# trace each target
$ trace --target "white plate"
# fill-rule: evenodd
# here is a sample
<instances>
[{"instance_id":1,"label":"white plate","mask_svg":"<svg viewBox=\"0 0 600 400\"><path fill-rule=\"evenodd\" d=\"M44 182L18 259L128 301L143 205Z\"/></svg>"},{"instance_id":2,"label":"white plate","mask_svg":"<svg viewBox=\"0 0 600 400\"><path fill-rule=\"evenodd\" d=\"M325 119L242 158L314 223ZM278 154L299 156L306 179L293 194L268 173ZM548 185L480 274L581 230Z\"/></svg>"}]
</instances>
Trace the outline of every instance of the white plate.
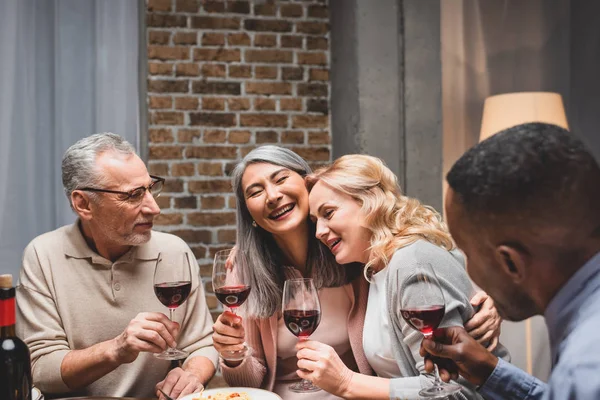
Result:
<instances>
[{"instance_id":1,"label":"white plate","mask_svg":"<svg viewBox=\"0 0 600 400\"><path fill-rule=\"evenodd\" d=\"M244 392L251 396L251 400L282 400L281 397L274 393L261 389L245 387L230 387L226 388L222 388L208 389L201 393L201 397L205 398L209 395L214 395L218 393L223 393L228 394L234 392ZM200 397L198 393L187 395L179 400L192 400Z\"/></svg>"}]
</instances>

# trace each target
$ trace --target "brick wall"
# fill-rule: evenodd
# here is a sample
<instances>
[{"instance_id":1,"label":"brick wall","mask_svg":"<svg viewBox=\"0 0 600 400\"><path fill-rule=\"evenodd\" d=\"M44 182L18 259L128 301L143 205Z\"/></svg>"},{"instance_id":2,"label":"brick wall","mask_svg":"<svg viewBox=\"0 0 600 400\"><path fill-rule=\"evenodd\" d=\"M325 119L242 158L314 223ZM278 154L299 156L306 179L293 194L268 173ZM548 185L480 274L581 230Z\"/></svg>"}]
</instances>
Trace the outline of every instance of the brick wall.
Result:
<instances>
[{"instance_id":1,"label":"brick wall","mask_svg":"<svg viewBox=\"0 0 600 400\"><path fill-rule=\"evenodd\" d=\"M158 229L176 234L189 244L199 261L209 304L215 315L221 307L212 294L210 279L214 251L233 245L235 238L235 202L228 175L237 161L252 149L261 144L273 143L291 148L315 166L330 160L329 103L329 30L327 1L260 1L147 0L149 165L150 173L167 177L167 186L158 201L162 211L156 222Z\"/></svg>"}]
</instances>

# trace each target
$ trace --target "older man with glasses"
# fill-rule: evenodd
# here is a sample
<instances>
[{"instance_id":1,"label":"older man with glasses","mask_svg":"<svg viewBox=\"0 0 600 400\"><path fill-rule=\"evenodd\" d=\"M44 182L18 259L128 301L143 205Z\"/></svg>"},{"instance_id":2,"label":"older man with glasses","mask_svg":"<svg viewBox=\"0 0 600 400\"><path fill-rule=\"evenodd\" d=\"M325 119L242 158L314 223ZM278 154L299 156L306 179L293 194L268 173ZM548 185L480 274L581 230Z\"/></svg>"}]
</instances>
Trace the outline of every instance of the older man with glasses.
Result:
<instances>
[{"instance_id":1,"label":"older man with glasses","mask_svg":"<svg viewBox=\"0 0 600 400\"><path fill-rule=\"evenodd\" d=\"M153 288L153 274L159 253L165 250L187 252L189 260L196 260L188 246L176 236L152 231L153 220L161 212L156 201L164 185L164 179L149 175L146 167L131 145L119 136L111 133L101 133L82 139L67 150L62 163L63 186L72 208L78 217L77 222L37 237L25 249L18 293L18 313L17 330L31 350L34 383L46 394L154 397L159 389L174 398L198 391L214 374L218 355L212 345L212 320L206 304L197 264L192 262L192 291L186 303L178 309L174 323L163 313L164 307L156 298ZM181 368L170 369L171 362L155 358L153 354L175 346L190 353Z\"/></svg>"}]
</instances>

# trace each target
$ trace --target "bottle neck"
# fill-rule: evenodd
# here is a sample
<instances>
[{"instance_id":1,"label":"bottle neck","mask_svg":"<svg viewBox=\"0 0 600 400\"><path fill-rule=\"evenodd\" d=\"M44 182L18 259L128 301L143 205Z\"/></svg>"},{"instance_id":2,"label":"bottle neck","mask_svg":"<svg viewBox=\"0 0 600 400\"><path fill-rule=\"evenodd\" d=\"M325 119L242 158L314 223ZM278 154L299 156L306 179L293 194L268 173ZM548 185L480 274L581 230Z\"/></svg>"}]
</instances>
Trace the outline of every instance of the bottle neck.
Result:
<instances>
[{"instance_id":1,"label":"bottle neck","mask_svg":"<svg viewBox=\"0 0 600 400\"><path fill-rule=\"evenodd\" d=\"M0 289L0 337L6 337L15 336L15 325L16 321L15 314L15 288L10 288L8 289Z\"/></svg>"}]
</instances>

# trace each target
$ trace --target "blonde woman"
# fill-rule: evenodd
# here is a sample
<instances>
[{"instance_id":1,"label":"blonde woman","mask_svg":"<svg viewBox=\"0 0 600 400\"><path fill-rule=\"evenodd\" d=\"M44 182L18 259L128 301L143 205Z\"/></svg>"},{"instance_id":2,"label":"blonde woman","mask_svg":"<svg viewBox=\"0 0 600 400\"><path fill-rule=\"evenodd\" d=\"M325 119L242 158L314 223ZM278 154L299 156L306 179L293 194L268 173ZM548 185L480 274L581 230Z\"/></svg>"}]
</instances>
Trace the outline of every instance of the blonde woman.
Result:
<instances>
[{"instance_id":1,"label":"blonde woman","mask_svg":"<svg viewBox=\"0 0 600 400\"><path fill-rule=\"evenodd\" d=\"M364 352L369 363L378 377L362 375L346 368L329 346L314 340L298 344L298 375L313 382L320 387L338 396L349 399L361 398L366 399L412 398L417 399L419 390L430 383L429 378L418 374L423 371L423 360L419 353L422 335L404 322L398 312L400 297L398 287L403 287L419 262L432 264L443 287L446 304L446 313L441 326L461 326L473 316L474 310L469 301L475 291L467 276L462 255L456 250L452 239L437 213L417 200L402 195L395 176L378 158L364 155L348 155L337 160L330 166L319 170L308 177L310 217L316 224L316 237L330 249L339 264L363 263L366 278L371 282L362 338ZM464 387L462 393L468 398L481 398L466 381L459 381ZM495 352L500 356L507 356L506 350L499 345Z\"/></svg>"}]
</instances>

